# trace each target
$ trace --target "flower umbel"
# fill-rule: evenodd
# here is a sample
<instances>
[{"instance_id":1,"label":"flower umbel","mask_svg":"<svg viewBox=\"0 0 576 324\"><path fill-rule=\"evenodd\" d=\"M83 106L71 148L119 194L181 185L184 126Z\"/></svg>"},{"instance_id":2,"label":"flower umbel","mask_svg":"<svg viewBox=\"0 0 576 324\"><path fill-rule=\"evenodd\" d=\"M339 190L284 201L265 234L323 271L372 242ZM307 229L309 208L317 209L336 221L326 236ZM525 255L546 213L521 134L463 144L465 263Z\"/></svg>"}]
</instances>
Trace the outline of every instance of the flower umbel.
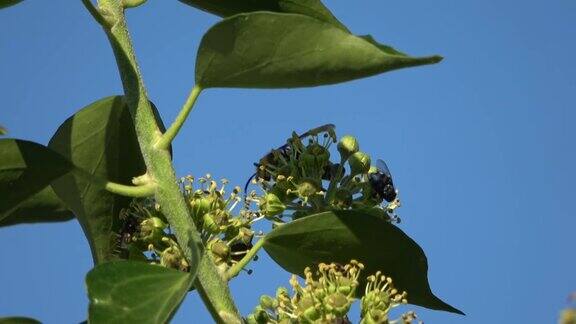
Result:
<instances>
[{"instance_id":1,"label":"flower umbel","mask_svg":"<svg viewBox=\"0 0 576 324\"><path fill-rule=\"evenodd\" d=\"M320 263L316 272L307 267L304 271L304 286L294 274L289 281L292 288L292 295L285 287L280 287L276 292L275 297L264 295L260 298L260 303L246 319L247 323L254 324L305 323L351 323L347 315L352 304L356 301L357 291L361 272L364 268L363 264L353 260L344 266L334 263L327 264ZM379 272L366 278L367 284L361 302L361 323L366 324L382 323L387 324L413 323L418 318L414 312L403 313L397 320L389 320L389 311L396 306L407 303L407 292L400 293L393 286L392 279Z\"/></svg>"},{"instance_id":2,"label":"flower umbel","mask_svg":"<svg viewBox=\"0 0 576 324\"><path fill-rule=\"evenodd\" d=\"M255 234L251 227L253 222L259 219L259 214L244 210L237 210L241 201L240 188L235 186L230 194L226 195L225 187L228 183L227 179L220 180L220 186L209 174L196 180L193 176L187 176L180 179L179 183L193 219L207 248L210 252L214 262L219 269L223 273L239 261L252 247L252 240ZM122 211L121 219L122 223L118 241L117 251L120 257L128 259L138 259L183 271L188 271L189 265L157 204L152 199L134 200L130 208Z\"/></svg>"},{"instance_id":3,"label":"flower umbel","mask_svg":"<svg viewBox=\"0 0 576 324\"><path fill-rule=\"evenodd\" d=\"M335 263L328 264L320 263L315 274L309 267L304 270L305 280L303 286L295 275L289 280L293 292L291 296L286 288L279 288L275 297L267 296L262 296L259 304L247 319L248 323L348 323L346 315L355 299L355 294L360 273L363 268L362 264L353 259L349 264L342 266Z\"/></svg>"},{"instance_id":4,"label":"flower umbel","mask_svg":"<svg viewBox=\"0 0 576 324\"><path fill-rule=\"evenodd\" d=\"M253 183L259 185L264 192L263 198L253 198L254 192L246 197L247 204L255 203L263 216L277 224L284 223L283 216L289 216L294 219L325 211L347 209L378 210L372 212L381 216L390 221L399 221L394 210L400 206L388 170L381 170L371 164L371 158L367 153L361 152L357 139L349 135L343 136L337 144L338 161L331 161L331 145L337 141L334 125L325 125L311 130L300 136L294 133L284 145L272 151L260 159ZM388 202L383 206L384 199Z\"/></svg>"}]
</instances>

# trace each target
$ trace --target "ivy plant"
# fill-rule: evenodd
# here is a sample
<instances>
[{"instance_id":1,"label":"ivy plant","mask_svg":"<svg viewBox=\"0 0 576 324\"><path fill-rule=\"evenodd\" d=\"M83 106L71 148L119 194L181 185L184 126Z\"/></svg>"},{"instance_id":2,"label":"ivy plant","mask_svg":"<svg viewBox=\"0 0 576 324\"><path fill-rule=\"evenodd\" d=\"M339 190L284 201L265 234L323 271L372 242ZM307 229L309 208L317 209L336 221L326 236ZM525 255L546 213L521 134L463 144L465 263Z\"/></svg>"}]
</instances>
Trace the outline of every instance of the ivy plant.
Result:
<instances>
[{"instance_id":1,"label":"ivy plant","mask_svg":"<svg viewBox=\"0 0 576 324\"><path fill-rule=\"evenodd\" d=\"M115 56L125 94L93 100L63 122L46 145L4 136L0 141L0 226L28 223L55 222L76 219L82 227L93 256L94 267L87 275L88 323L168 323L188 293L198 294L216 323L349 323L348 313L353 302L360 302L360 323L409 323L417 320L416 313L408 312L395 319L389 318L389 309L404 303L460 314L464 313L434 295L429 284L427 258L422 248L399 228L397 210L401 204L391 175L383 160L373 161L368 153L361 151L358 139L349 135L338 137L334 124L323 125L301 134L293 133L275 149L259 157L249 184L229 189L227 180L216 181L211 175L176 177L172 161L171 145L202 92L211 88L292 88L328 85L381 74L389 71L441 62L440 55L414 57L378 42L370 35L355 35L318 0L180 0L192 11L194 7L222 18L202 36L196 60L195 84L176 119L166 128L146 91L129 34L124 11L145 4L145 0L81 0L95 21L101 26ZM278 265L294 275L289 281L291 289L279 287L274 296L261 296L251 314L240 314L228 285L263 249ZM0 318L1 323L37 322L25 317ZM0 8L6 8L22 1L0 0ZM268 232L255 232L254 223L261 221ZM0 135L6 135L6 130L0 126Z\"/></svg>"}]
</instances>

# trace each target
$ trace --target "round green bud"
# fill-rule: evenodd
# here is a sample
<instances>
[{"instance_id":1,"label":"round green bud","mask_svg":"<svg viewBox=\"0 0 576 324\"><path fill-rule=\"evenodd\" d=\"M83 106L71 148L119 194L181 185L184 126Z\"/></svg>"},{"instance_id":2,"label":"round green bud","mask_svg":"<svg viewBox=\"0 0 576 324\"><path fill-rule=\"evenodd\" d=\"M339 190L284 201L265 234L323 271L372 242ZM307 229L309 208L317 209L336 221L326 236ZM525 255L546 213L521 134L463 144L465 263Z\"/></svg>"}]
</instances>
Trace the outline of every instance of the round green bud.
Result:
<instances>
[{"instance_id":1,"label":"round green bud","mask_svg":"<svg viewBox=\"0 0 576 324\"><path fill-rule=\"evenodd\" d=\"M289 299L289 292L287 288L283 287L279 287L276 291L276 298L284 297L288 297Z\"/></svg>"},{"instance_id":2,"label":"round green bud","mask_svg":"<svg viewBox=\"0 0 576 324\"><path fill-rule=\"evenodd\" d=\"M252 240L254 236L254 231L249 228L245 227L241 227L239 230L240 241L244 244L246 244L247 245L252 243Z\"/></svg>"},{"instance_id":3,"label":"round green bud","mask_svg":"<svg viewBox=\"0 0 576 324\"><path fill-rule=\"evenodd\" d=\"M178 250L172 247L168 247L170 248L166 248L164 251L163 250L160 256L160 261L161 265L162 265L169 268L179 268L181 259L182 259L182 256Z\"/></svg>"},{"instance_id":4,"label":"round green bud","mask_svg":"<svg viewBox=\"0 0 576 324\"><path fill-rule=\"evenodd\" d=\"M346 135L342 137L338 143L337 148L340 154L342 159L344 160L348 159L351 155L359 151L359 146L358 142L356 138L350 135Z\"/></svg>"},{"instance_id":5,"label":"round green bud","mask_svg":"<svg viewBox=\"0 0 576 324\"><path fill-rule=\"evenodd\" d=\"M277 305L277 304L274 298L270 296L266 295L262 295L260 298L260 306L265 309L272 309L276 307Z\"/></svg>"},{"instance_id":6,"label":"round green bud","mask_svg":"<svg viewBox=\"0 0 576 324\"><path fill-rule=\"evenodd\" d=\"M304 198L304 199L312 196L319 192L321 190L321 186L315 181L312 179L303 179L302 182L297 185L297 193L300 198Z\"/></svg>"},{"instance_id":7,"label":"round green bud","mask_svg":"<svg viewBox=\"0 0 576 324\"><path fill-rule=\"evenodd\" d=\"M307 147L303 155L309 155L315 157L318 162L323 164L327 162L330 158L330 154L328 150L323 146L317 143L313 143Z\"/></svg>"},{"instance_id":8,"label":"round green bud","mask_svg":"<svg viewBox=\"0 0 576 324\"><path fill-rule=\"evenodd\" d=\"M350 207L353 201L353 199L352 195L349 190L348 190L344 188L339 188L335 193L333 198L331 202L333 206L338 208L342 208L342 209Z\"/></svg>"},{"instance_id":9,"label":"round green bud","mask_svg":"<svg viewBox=\"0 0 576 324\"><path fill-rule=\"evenodd\" d=\"M351 175L354 176L360 174L367 173L370 169L371 161L370 156L363 152L359 151L351 155L348 160L351 170Z\"/></svg>"},{"instance_id":10,"label":"round green bud","mask_svg":"<svg viewBox=\"0 0 576 324\"><path fill-rule=\"evenodd\" d=\"M342 276L344 277L340 277L337 279L338 283L338 287L337 291L347 296L351 296L354 291L358 283L354 281L347 277Z\"/></svg>"},{"instance_id":11,"label":"round green bud","mask_svg":"<svg viewBox=\"0 0 576 324\"><path fill-rule=\"evenodd\" d=\"M259 324L254 314L249 314L246 318L246 320L245 318L247 324Z\"/></svg>"},{"instance_id":12,"label":"round green bud","mask_svg":"<svg viewBox=\"0 0 576 324\"><path fill-rule=\"evenodd\" d=\"M256 321L258 323L268 323L270 319L270 317L268 313L259 305L257 306L256 306L253 313Z\"/></svg>"},{"instance_id":13,"label":"round green bud","mask_svg":"<svg viewBox=\"0 0 576 324\"><path fill-rule=\"evenodd\" d=\"M310 308L309 308L304 311L303 316L305 318L306 322L314 322L320 319L321 315L318 309L314 307Z\"/></svg>"},{"instance_id":14,"label":"round green bud","mask_svg":"<svg viewBox=\"0 0 576 324\"><path fill-rule=\"evenodd\" d=\"M278 196L272 193L268 193L263 197L261 198L260 203L260 209L264 215L269 217L281 214L286 208L286 207L279 198Z\"/></svg>"},{"instance_id":15,"label":"round green bud","mask_svg":"<svg viewBox=\"0 0 576 324\"><path fill-rule=\"evenodd\" d=\"M204 214L203 219L203 228L207 231L214 234L221 233L226 231L228 222L229 216L228 212L220 210L215 210Z\"/></svg>"},{"instance_id":16,"label":"round green bud","mask_svg":"<svg viewBox=\"0 0 576 324\"><path fill-rule=\"evenodd\" d=\"M221 241L216 241L211 244L210 245L210 250L215 257L223 260L227 260L230 256L230 247L225 243Z\"/></svg>"},{"instance_id":17,"label":"round green bud","mask_svg":"<svg viewBox=\"0 0 576 324\"><path fill-rule=\"evenodd\" d=\"M202 194L194 194L194 196L190 199L189 203L191 208L192 218L199 218L203 217L206 213L210 211L213 201L213 197L207 197Z\"/></svg>"},{"instance_id":18,"label":"round green bud","mask_svg":"<svg viewBox=\"0 0 576 324\"><path fill-rule=\"evenodd\" d=\"M156 217L152 217L145 220L141 222L140 227L140 232L138 236L138 239L143 241L147 243L152 243L159 242L162 238L164 234L164 229L166 225L160 219Z\"/></svg>"},{"instance_id":19,"label":"round green bud","mask_svg":"<svg viewBox=\"0 0 576 324\"><path fill-rule=\"evenodd\" d=\"M342 317L346 315L350 309L351 303L350 301L344 294L336 292L327 296L325 300L324 305L328 311L338 317Z\"/></svg>"}]
</instances>

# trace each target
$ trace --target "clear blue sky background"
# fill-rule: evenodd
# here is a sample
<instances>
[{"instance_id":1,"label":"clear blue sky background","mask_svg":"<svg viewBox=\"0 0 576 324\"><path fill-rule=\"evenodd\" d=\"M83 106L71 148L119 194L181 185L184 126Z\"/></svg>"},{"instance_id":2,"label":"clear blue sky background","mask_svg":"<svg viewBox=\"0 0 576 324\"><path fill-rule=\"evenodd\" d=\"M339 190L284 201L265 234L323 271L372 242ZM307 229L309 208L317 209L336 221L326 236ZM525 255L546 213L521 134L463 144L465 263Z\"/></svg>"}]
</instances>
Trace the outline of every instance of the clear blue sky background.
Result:
<instances>
[{"instance_id":1,"label":"clear blue sky background","mask_svg":"<svg viewBox=\"0 0 576 324\"><path fill-rule=\"evenodd\" d=\"M364 151L388 161L403 200L401 228L422 245L429 259L431 286L437 295L467 313L466 317L414 307L426 323L554 323L569 293L576 290L575 230L576 136L576 2L569 0L539 1L531 0L341 1L331 0L326 3L356 34L373 34L377 39L414 55L441 54L446 58L440 65L403 70L341 85L297 90L209 90L202 95L187 125L174 144L176 169L180 175L211 173L241 186L252 172L252 162L282 141L294 130L301 131L325 123L336 123L338 134L356 134ZM77 0L48 1L27 0L20 5L0 11L0 123L9 129L11 136L46 143L63 120L92 101L122 91L108 41ZM59 224L18 226L0 229L0 315L28 315L49 323L74 323L85 319L87 303L83 279L91 264L90 251L78 224L74 221ZM129 25L151 98L168 124L173 120L193 83L194 60L200 37L218 19L173 0L151 0L143 7L129 11ZM286 285L289 276L262 253L252 276L243 275L231 284L243 314L250 311L262 293L273 293L278 285ZM207 323L211 322L196 295L189 295L174 323Z\"/></svg>"}]
</instances>

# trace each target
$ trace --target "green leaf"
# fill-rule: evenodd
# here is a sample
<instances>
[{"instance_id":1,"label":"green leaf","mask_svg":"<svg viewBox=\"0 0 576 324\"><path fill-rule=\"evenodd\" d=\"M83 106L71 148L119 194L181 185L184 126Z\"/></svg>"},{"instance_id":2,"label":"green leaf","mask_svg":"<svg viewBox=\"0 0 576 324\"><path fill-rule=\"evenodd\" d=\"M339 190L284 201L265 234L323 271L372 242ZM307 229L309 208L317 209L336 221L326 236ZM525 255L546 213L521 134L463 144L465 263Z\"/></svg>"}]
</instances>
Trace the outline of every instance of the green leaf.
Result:
<instances>
[{"instance_id":1,"label":"green leaf","mask_svg":"<svg viewBox=\"0 0 576 324\"><path fill-rule=\"evenodd\" d=\"M420 246L398 228L380 217L356 211L336 211L317 214L302 218L276 228L265 237L264 249L285 270L302 276L305 267L316 265L321 262L335 262L344 264L355 258L365 265L362 280L379 270L392 278L397 289L408 292L408 302L419 306L462 314L462 312L439 299L431 291L427 276L428 266L426 257ZM363 292L364 282L362 281L359 291Z\"/></svg>"},{"instance_id":2,"label":"green leaf","mask_svg":"<svg viewBox=\"0 0 576 324\"><path fill-rule=\"evenodd\" d=\"M86 279L90 303L89 308L89 323L167 323L180 305L193 281L194 276L187 273L141 262L131 261L121 261L105 263L97 266L88 273Z\"/></svg>"},{"instance_id":3,"label":"green leaf","mask_svg":"<svg viewBox=\"0 0 576 324\"><path fill-rule=\"evenodd\" d=\"M347 29L324 5L321 1L317 0L220 0L216 1L212 0L180 0L181 2L197 8L223 17L227 17L238 14L259 11L266 11L282 13L292 13L306 15L331 24L346 31Z\"/></svg>"},{"instance_id":4,"label":"green leaf","mask_svg":"<svg viewBox=\"0 0 576 324\"><path fill-rule=\"evenodd\" d=\"M0 0L0 9L1 9L12 6L23 1L24 0Z\"/></svg>"},{"instance_id":5,"label":"green leaf","mask_svg":"<svg viewBox=\"0 0 576 324\"><path fill-rule=\"evenodd\" d=\"M5 135L7 134L7 130L1 125L0 126L0 135Z\"/></svg>"},{"instance_id":6,"label":"green leaf","mask_svg":"<svg viewBox=\"0 0 576 324\"><path fill-rule=\"evenodd\" d=\"M146 170L141 153L128 107L121 96L115 96L102 99L84 108L68 119L61 125L50 141L49 147L70 160L79 170L53 182L53 187L56 193L70 208L79 220L90 245L95 264L117 258L118 233L121 226L118 217L121 210L129 206L131 199L112 194L101 187L93 184L92 177L129 185L132 178L144 174Z\"/></svg>"},{"instance_id":7,"label":"green leaf","mask_svg":"<svg viewBox=\"0 0 576 324\"><path fill-rule=\"evenodd\" d=\"M228 18L213 26L204 36L201 43L196 64L196 83L202 87L279 88L307 87L338 83L371 76L397 69L440 62L441 57L433 56L416 58L407 56L388 47L354 35L331 25L305 15L262 12L241 14Z\"/></svg>"},{"instance_id":8,"label":"green leaf","mask_svg":"<svg viewBox=\"0 0 576 324\"><path fill-rule=\"evenodd\" d=\"M3 317L5 318L0 318L0 324L41 324L41 322L35 319L26 317Z\"/></svg>"},{"instance_id":9,"label":"green leaf","mask_svg":"<svg viewBox=\"0 0 576 324\"><path fill-rule=\"evenodd\" d=\"M0 224L7 225L3 222L18 223L23 221L13 219L22 213L30 212L26 219L34 221L50 221L42 217L60 217L51 214L49 209L38 210L34 209L44 204L49 204L49 186L51 182L71 172L74 167L66 159L44 146L33 142L11 139L0 139Z\"/></svg>"},{"instance_id":10,"label":"green leaf","mask_svg":"<svg viewBox=\"0 0 576 324\"><path fill-rule=\"evenodd\" d=\"M54 192L51 186L47 186L39 192L23 202L14 210L8 215L4 219L0 220L0 227L14 225L24 223L53 222L58 222L67 221L73 219L74 217L73 213L67 208Z\"/></svg>"}]
</instances>

